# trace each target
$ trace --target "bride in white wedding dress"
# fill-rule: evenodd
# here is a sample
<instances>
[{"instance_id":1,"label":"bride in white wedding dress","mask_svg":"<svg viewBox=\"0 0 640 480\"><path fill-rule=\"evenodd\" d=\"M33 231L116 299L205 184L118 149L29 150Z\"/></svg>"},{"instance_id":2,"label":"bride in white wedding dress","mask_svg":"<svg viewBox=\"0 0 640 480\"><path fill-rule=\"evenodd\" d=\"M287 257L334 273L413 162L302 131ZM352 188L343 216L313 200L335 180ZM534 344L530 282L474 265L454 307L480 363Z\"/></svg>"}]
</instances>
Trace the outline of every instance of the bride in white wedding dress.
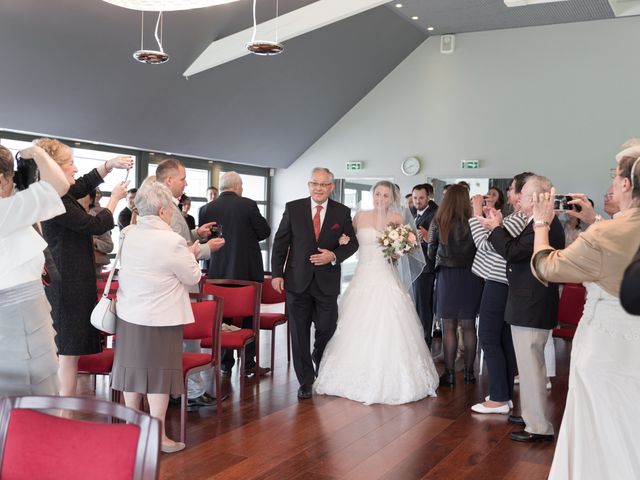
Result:
<instances>
[{"instance_id":1,"label":"bride in white wedding dress","mask_svg":"<svg viewBox=\"0 0 640 480\"><path fill-rule=\"evenodd\" d=\"M409 292L411 283L424 265L424 257L421 263L413 261L422 256L422 248L414 249L413 258L402 257L397 268L386 260L378 243L378 235L390 222L404 224L412 217L403 216L399 192L391 182L381 181L373 187L374 209L367 211L363 210L357 213L353 222L360 247L357 268L350 284L340 301L337 328L324 353L314 387L315 393L339 396L365 403L402 404L433 396L439 383L437 371L425 342L421 324ZM405 267L414 262L413 275Z\"/></svg>"}]
</instances>

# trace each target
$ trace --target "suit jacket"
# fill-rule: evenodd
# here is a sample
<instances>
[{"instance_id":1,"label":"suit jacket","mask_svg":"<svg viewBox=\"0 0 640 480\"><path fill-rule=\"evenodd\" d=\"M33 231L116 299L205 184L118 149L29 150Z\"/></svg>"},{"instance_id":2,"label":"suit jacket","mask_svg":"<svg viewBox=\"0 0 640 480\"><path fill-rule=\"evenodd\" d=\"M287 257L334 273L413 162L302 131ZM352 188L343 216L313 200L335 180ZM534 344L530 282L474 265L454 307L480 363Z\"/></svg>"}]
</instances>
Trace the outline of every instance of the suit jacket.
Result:
<instances>
[{"instance_id":1,"label":"suit jacket","mask_svg":"<svg viewBox=\"0 0 640 480\"><path fill-rule=\"evenodd\" d=\"M503 227L495 228L489 236L489 240L497 252L507 260L507 276L509 284L509 290L505 314L505 321L512 325L524 327L544 329L552 329L557 325L558 297L558 284L543 285L535 278L530 267L530 263L533 252L534 238L533 222L531 220L520 234L514 238ZM549 239L550 245L557 249L564 248L565 242L564 230L559 220L555 216L550 226Z\"/></svg>"},{"instance_id":2,"label":"suit jacket","mask_svg":"<svg viewBox=\"0 0 640 480\"><path fill-rule=\"evenodd\" d=\"M199 212L199 225L209 222L215 222L222 227L222 234L226 242L223 248L211 254L208 277L218 279L248 280L260 282L264 281L264 267L259 242L269 237L271 230L267 221L261 214L255 201L239 196L231 191L223 191L217 199L203 206Z\"/></svg>"},{"instance_id":3,"label":"suit jacket","mask_svg":"<svg viewBox=\"0 0 640 480\"><path fill-rule=\"evenodd\" d=\"M640 315L640 251L638 251L633 260L626 270L622 282L620 292L620 297L623 308L629 313L635 315Z\"/></svg>"},{"instance_id":4,"label":"suit jacket","mask_svg":"<svg viewBox=\"0 0 640 480\"><path fill-rule=\"evenodd\" d=\"M427 208L423 213L420 219L416 219L416 228L423 227L428 231L439 206L433 201L429 200ZM427 261L423 271L423 273L434 273L435 269L434 268L433 262ZM428 257L428 241L422 241L421 244L423 251L425 259L429 258Z\"/></svg>"},{"instance_id":5,"label":"suit jacket","mask_svg":"<svg viewBox=\"0 0 640 480\"><path fill-rule=\"evenodd\" d=\"M311 197L291 201L286 204L284 213L274 240L271 263L273 277L284 277L286 290L295 293L302 293L308 288L314 277L323 293L327 295L336 295L340 294L341 263L357 251L358 243L352 224L350 208L329 198L322 227L317 242L315 237L311 212ZM316 267L309 261L309 257L318 252L318 248L330 249L336 256L336 265L328 264ZM351 238L347 245L339 245L338 240L343 233Z\"/></svg>"}]
</instances>

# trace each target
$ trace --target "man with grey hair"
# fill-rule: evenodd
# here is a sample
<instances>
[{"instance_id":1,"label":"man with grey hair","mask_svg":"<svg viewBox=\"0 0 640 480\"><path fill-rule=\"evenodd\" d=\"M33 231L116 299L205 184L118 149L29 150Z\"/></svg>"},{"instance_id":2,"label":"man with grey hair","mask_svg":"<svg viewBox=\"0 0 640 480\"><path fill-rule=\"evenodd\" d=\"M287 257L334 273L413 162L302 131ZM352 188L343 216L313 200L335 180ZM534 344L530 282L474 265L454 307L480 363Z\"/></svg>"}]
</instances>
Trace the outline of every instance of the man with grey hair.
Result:
<instances>
[{"instance_id":1,"label":"man with grey hair","mask_svg":"<svg viewBox=\"0 0 640 480\"><path fill-rule=\"evenodd\" d=\"M202 224L196 229L190 230L178 204L178 198L183 194L187 184L185 167L179 160L167 159L159 164L156 171L156 180L169 188L173 198L173 206L170 226L172 230L182 236L192 248L198 260L210 258L211 253L220 249L224 246L225 242L222 238L207 239L213 223ZM213 405L215 400L206 393L206 377L198 373L189 377L187 398L190 407L209 406ZM192 341L184 341L184 351L197 352L201 350L198 342ZM193 288L194 293L199 291L197 283Z\"/></svg>"},{"instance_id":2,"label":"man with grey hair","mask_svg":"<svg viewBox=\"0 0 640 480\"><path fill-rule=\"evenodd\" d=\"M549 192L552 186L550 180L540 176L530 176L522 189L520 199L521 213L528 217L528 224L518 236L513 237L502 226L502 219L499 211L492 211L485 225L492 230L489 240L497 252L507 260L507 275L509 287L505 315L505 321L510 324L519 373L520 383L520 396L522 417L510 417L510 421L524 426L524 430L511 432L511 440L523 442L553 442L554 430L546 412L546 374L544 348L549 336L549 331L557 325L558 297L558 284L543 285L533 276L530 265L534 244L534 228L549 228L549 244L556 249L562 249L565 245L564 229L555 215L551 223L533 221L533 199L536 194Z\"/></svg>"},{"instance_id":3,"label":"man with grey hair","mask_svg":"<svg viewBox=\"0 0 640 480\"><path fill-rule=\"evenodd\" d=\"M341 273L340 264L357 251L359 245L353 229L350 208L329 198L334 186L333 174L327 168L313 168L308 184L310 197L288 202L274 240L272 252L272 285L279 293L286 289L286 299L291 329L292 352L294 366L299 383L298 398L307 399L312 398L312 387L326 346L336 328L338 312L337 299L340 292ZM311 354L310 333L312 322L315 326L315 340ZM343 234L349 237L350 242L341 245L339 241Z\"/></svg>"},{"instance_id":4,"label":"man with grey hair","mask_svg":"<svg viewBox=\"0 0 640 480\"><path fill-rule=\"evenodd\" d=\"M199 224L215 223L218 229L217 233L223 235L226 241L225 248L212 254L207 277L211 279L246 280L260 282L264 281L264 268L260 246L260 242L268 238L271 230L267 221L261 214L256 202L243 196L243 185L241 176L236 171L230 171L223 174L220 181L221 193L217 199L204 205L199 212ZM247 345L245 355L244 375L256 374L267 374L270 368L262 368L256 373L255 342ZM234 363L233 350L224 350L222 360L222 373L229 376ZM243 328L252 328L252 318L248 317L243 320Z\"/></svg>"}]
</instances>

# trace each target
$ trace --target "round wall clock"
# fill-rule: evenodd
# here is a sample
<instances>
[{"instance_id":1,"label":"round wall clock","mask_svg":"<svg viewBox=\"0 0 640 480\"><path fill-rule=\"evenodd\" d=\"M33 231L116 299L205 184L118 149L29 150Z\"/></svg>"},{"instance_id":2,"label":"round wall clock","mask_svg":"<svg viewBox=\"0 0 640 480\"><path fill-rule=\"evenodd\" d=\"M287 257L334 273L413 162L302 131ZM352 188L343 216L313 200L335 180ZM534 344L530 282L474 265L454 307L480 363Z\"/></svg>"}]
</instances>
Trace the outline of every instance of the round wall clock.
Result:
<instances>
[{"instance_id":1,"label":"round wall clock","mask_svg":"<svg viewBox=\"0 0 640 480\"><path fill-rule=\"evenodd\" d=\"M420 160L416 157L411 156L403 160L401 164L401 170L404 175L411 176L416 175L420 171L421 165Z\"/></svg>"}]
</instances>

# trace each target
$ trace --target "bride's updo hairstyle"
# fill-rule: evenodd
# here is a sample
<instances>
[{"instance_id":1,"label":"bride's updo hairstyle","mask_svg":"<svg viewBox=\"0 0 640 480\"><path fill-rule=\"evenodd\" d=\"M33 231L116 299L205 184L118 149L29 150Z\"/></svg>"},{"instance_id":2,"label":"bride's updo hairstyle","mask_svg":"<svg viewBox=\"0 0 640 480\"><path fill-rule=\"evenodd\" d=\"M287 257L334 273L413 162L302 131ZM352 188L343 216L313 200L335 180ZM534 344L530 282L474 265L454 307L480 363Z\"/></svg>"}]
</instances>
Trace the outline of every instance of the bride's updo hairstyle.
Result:
<instances>
[{"instance_id":1,"label":"bride's updo hairstyle","mask_svg":"<svg viewBox=\"0 0 640 480\"><path fill-rule=\"evenodd\" d=\"M376 190L380 187L384 187L388 188L391 194L390 208L398 209L402 205L400 197L400 192L398 187L393 183L389 181L385 180L381 180L374 185L372 189L372 197L374 197Z\"/></svg>"}]
</instances>

